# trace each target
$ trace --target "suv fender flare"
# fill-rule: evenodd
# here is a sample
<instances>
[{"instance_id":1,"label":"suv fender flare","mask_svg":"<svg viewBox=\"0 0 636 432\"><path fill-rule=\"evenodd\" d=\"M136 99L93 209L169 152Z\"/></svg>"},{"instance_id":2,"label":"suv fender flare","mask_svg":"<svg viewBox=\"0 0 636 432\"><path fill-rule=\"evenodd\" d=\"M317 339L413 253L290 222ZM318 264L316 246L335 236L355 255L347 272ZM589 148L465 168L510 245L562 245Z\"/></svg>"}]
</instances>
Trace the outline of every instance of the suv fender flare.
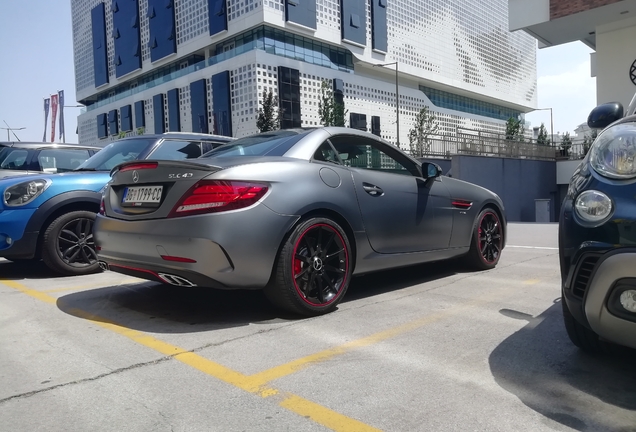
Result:
<instances>
[{"instance_id":1,"label":"suv fender flare","mask_svg":"<svg viewBox=\"0 0 636 432\"><path fill-rule=\"evenodd\" d=\"M61 208L70 204L85 203L99 207L101 201L102 193L91 191L83 190L81 191L73 191L60 194L53 197L41 205L32 216L26 226L25 232L39 232L42 228L42 226L51 215Z\"/></svg>"}]
</instances>

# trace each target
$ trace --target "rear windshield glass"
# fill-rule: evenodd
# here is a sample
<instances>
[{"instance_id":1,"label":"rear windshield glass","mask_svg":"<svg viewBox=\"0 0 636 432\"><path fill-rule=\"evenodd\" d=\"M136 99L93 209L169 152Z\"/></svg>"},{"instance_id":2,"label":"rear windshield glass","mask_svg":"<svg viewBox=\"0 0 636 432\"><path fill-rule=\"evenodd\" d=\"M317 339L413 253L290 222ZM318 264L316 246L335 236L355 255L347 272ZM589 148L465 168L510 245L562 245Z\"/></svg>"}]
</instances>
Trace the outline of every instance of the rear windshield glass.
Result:
<instances>
[{"instance_id":1,"label":"rear windshield glass","mask_svg":"<svg viewBox=\"0 0 636 432\"><path fill-rule=\"evenodd\" d=\"M109 171L120 163L138 159L139 155L152 145L157 139L131 139L129 140L122 140L114 142L105 147L78 167L77 170L100 171Z\"/></svg>"},{"instance_id":2,"label":"rear windshield glass","mask_svg":"<svg viewBox=\"0 0 636 432\"><path fill-rule=\"evenodd\" d=\"M197 158L201 156L202 154L201 142L195 141L173 140L164 140L153 151L148 157L148 159L173 160L179 160Z\"/></svg>"},{"instance_id":3,"label":"rear windshield glass","mask_svg":"<svg viewBox=\"0 0 636 432\"><path fill-rule=\"evenodd\" d=\"M281 156L309 132L304 132L300 133L296 131L286 130L281 131L262 133L242 138L225 145L219 147L203 155L203 157L225 157L248 156Z\"/></svg>"}]
</instances>

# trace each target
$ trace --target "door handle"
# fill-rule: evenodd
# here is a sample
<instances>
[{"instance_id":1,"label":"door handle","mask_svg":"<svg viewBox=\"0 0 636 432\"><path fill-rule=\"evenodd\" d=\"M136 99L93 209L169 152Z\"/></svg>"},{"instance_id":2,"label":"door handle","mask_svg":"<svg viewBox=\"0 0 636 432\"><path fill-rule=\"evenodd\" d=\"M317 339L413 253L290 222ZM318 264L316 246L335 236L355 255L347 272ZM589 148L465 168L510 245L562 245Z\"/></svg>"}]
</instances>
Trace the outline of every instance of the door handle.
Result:
<instances>
[{"instance_id":1,"label":"door handle","mask_svg":"<svg viewBox=\"0 0 636 432\"><path fill-rule=\"evenodd\" d=\"M381 188L375 185L367 183L363 183L363 189L370 195L376 197L383 196L384 192Z\"/></svg>"}]
</instances>

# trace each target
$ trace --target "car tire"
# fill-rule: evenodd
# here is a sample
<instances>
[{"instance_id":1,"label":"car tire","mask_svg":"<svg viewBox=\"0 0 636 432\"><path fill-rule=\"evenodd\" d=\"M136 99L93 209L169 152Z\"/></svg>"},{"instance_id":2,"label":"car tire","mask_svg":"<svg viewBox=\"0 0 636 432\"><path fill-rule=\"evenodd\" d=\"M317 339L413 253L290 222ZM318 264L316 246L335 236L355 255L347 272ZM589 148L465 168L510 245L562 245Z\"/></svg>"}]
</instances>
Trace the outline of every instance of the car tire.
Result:
<instances>
[{"instance_id":1,"label":"car tire","mask_svg":"<svg viewBox=\"0 0 636 432\"><path fill-rule=\"evenodd\" d=\"M352 258L351 247L346 234L340 226L332 220L320 217L313 217L298 224L284 242L277 258L272 279L264 290L266 296L276 307L305 316L316 316L332 312L344 296L350 283L352 271Z\"/></svg>"},{"instance_id":2,"label":"car tire","mask_svg":"<svg viewBox=\"0 0 636 432\"><path fill-rule=\"evenodd\" d=\"M574 345L583 350L590 353L601 353L609 351L609 346L601 341L599 336L595 332L576 321L569 309L563 296L561 299L563 314L564 325L569 338Z\"/></svg>"},{"instance_id":3,"label":"car tire","mask_svg":"<svg viewBox=\"0 0 636 432\"><path fill-rule=\"evenodd\" d=\"M51 222L45 230L42 240L42 260L51 270L64 275L84 275L100 271L96 253L92 230L96 214L89 211L73 211L61 215Z\"/></svg>"},{"instance_id":4,"label":"car tire","mask_svg":"<svg viewBox=\"0 0 636 432\"><path fill-rule=\"evenodd\" d=\"M491 208L485 208L480 212L473 225L470 249L465 259L467 265L477 270L486 270L495 268L499 261L504 242L503 231L501 221L496 211Z\"/></svg>"}]
</instances>

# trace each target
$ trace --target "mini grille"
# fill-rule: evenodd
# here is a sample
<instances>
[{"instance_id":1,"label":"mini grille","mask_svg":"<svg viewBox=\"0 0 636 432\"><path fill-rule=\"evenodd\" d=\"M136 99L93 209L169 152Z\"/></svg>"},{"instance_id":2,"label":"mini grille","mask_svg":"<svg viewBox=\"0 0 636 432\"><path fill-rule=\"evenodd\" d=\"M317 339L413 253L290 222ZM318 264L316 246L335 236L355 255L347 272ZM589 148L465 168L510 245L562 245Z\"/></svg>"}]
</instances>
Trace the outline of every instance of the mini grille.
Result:
<instances>
[{"instance_id":1,"label":"mini grille","mask_svg":"<svg viewBox=\"0 0 636 432\"><path fill-rule=\"evenodd\" d=\"M596 265L600 258L599 256L587 256L582 260L574 279L572 286L572 291L573 295L582 299L584 296L591 278L593 272Z\"/></svg>"}]
</instances>

